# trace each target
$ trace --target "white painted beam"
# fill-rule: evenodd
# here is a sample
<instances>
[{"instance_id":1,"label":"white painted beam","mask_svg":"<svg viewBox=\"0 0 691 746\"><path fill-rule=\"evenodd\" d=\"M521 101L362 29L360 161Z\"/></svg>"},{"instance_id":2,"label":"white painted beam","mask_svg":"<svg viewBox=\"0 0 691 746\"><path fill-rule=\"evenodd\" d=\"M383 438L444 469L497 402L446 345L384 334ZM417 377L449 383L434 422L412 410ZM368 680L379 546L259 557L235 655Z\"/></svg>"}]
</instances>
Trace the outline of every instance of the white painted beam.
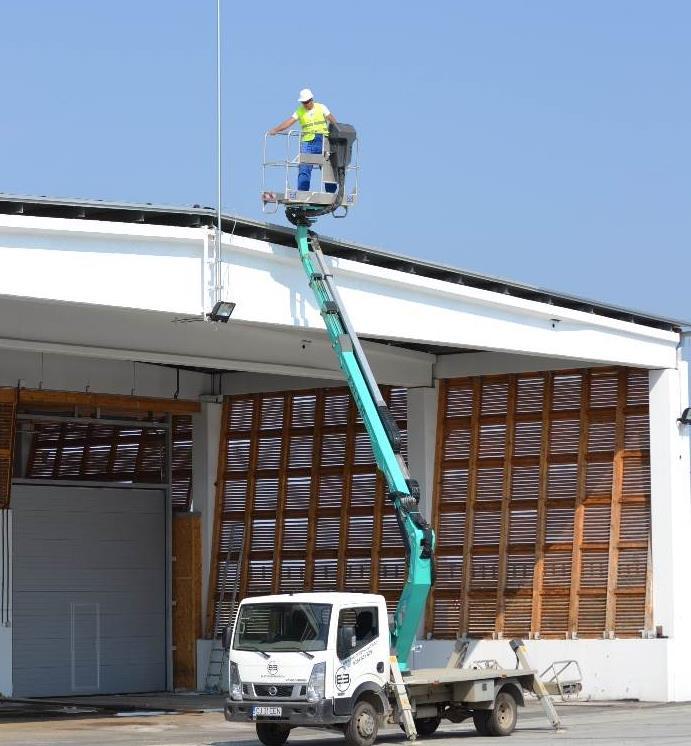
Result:
<instances>
[{"instance_id":1,"label":"white painted beam","mask_svg":"<svg viewBox=\"0 0 691 746\"><path fill-rule=\"evenodd\" d=\"M529 355L491 352L469 352L445 355L439 355L435 367L435 377L440 379L483 375L512 374L535 372L550 370L567 370L576 367L597 367L596 363L587 360L577 361L570 359Z\"/></svg>"},{"instance_id":2,"label":"white painted beam","mask_svg":"<svg viewBox=\"0 0 691 746\"><path fill-rule=\"evenodd\" d=\"M338 258L330 258L335 279L354 326L360 335L402 342L428 343L455 347L555 357L576 361L591 361L597 364L639 365L645 367L673 367L676 363L674 350L679 337L675 333L537 302ZM225 249L224 285L229 291L228 298L237 301L236 315L241 318L306 327L317 328L321 323L318 309L291 249L245 238L233 237L231 245ZM266 304L266 292L254 293L256 288L268 288L275 303Z\"/></svg>"},{"instance_id":3,"label":"white painted beam","mask_svg":"<svg viewBox=\"0 0 691 746\"><path fill-rule=\"evenodd\" d=\"M652 368L675 367L676 333L393 270L338 258L329 260L348 312L358 333L372 338L552 357L603 364L637 365ZM206 296L204 264L209 231L200 229L0 215L0 260L5 270L0 277L0 294L127 308L201 316ZM319 333L324 326L294 249L226 234L222 248L221 295L237 303L234 320Z\"/></svg>"},{"instance_id":4,"label":"white painted beam","mask_svg":"<svg viewBox=\"0 0 691 746\"><path fill-rule=\"evenodd\" d=\"M15 298L0 297L0 348L59 355L182 365L221 370L236 370L336 380L344 380L324 330L298 330L261 324L249 324L233 319L227 324L212 324L198 317L190 321L180 321L175 315L93 305ZM377 379L383 384L431 385L434 356L375 343L364 343Z\"/></svg>"}]
</instances>

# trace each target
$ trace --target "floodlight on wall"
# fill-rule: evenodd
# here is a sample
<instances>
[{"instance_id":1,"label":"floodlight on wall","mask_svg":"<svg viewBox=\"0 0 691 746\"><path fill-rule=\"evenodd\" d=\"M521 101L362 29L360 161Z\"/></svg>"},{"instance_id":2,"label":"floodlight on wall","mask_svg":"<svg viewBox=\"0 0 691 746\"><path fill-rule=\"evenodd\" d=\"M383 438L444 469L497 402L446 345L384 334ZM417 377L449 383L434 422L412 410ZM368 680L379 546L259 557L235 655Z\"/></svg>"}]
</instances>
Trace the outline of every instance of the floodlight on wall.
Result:
<instances>
[{"instance_id":1,"label":"floodlight on wall","mask_svg":"<svg viewBox=\"0 0 691 746\"><path fill-rule=\"evenodd\" d=\"M683 411L681 415L677 420L680 424L689 425L691 424L691 407L686 407Z\"/></svg>"},{"instance_id":2,"label":"floodlight on wall","mask_svg":"<svg viewBox=\"0 0 691 746\"><path fill-rule=\"evenodd\" d=\"M210 320L223 323L227 323L231 316L236 305L234 302L219 301L214 306L211 312L206 315Z\"/></svg>"}]
</instances>

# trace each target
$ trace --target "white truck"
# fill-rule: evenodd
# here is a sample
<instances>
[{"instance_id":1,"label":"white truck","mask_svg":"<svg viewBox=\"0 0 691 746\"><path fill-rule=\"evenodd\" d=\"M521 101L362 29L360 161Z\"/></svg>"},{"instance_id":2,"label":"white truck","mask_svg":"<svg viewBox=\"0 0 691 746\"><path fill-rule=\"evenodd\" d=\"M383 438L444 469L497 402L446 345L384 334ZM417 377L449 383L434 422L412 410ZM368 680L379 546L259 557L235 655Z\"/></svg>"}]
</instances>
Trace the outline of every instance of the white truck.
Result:
<instances>
[{"instance_id":1,"label":"white truck","mask_svg":"<svg viewBox=\"0 0 691 746\"><path fill-rule=\"evenodd\" d=\"M231 722L255 722L258 739L266 746L283 746L293 728L301 726L333 729L344 733L348 746L372 746L383 723L405 724L405 709L412 717L418 736L430 736L444 718L456 723L472 718L479 735L506 736L514 730L525 690L544 695L536 672L527 668L501 669L497 667L417 669L401 679L395 657L391 659L387 608L384 597L372 594L315 592L247 598L240 604L236 624L225 631L223 643L229 649L228 690L224 716ZM544 700L554 727L560 724L548 697ZM512 643L521 664L521 642Z\"/></svg>"}]
</instances>

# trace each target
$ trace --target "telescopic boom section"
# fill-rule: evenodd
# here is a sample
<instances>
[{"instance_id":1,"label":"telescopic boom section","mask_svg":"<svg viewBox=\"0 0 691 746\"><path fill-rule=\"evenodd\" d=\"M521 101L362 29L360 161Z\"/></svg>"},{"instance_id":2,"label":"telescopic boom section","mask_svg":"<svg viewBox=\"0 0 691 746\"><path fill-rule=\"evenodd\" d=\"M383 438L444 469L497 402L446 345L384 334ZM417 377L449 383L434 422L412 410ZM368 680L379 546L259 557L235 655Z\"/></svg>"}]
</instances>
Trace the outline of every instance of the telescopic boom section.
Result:
<instances>
[{"instance_id":1,"label":"telescopic boom section","mask_svg":"<svg viewBox=\"0 0 691 746\"><path fill-rule=\"evenodd\" d=\"M376 462L385 477L405 547L408 566L407 580L395 611L391 632L392 654L397 655L401 671L408 671L408 658L424 613L428 594L434 579L433 558L435 534L417 508L420 495L417 482L411 479L405 462L401 454L401 438L400 433L378 387L356 333L348 318L319 245L318 236L305 225L297 224L296 238L302 264L324 320L329 338L370 438Z\"/></svg>"}]
</instances>

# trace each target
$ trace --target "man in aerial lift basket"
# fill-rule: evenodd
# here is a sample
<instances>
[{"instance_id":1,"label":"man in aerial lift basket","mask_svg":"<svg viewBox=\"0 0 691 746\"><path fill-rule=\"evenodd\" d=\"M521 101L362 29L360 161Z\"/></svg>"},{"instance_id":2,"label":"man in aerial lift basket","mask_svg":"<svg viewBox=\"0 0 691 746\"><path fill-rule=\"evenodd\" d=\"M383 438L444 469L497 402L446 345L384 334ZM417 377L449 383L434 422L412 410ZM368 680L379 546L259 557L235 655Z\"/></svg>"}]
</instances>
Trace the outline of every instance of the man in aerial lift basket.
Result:
<instances>
[{"instance_id":1,"label":"man in aerial lift basket","mask_svg":"<svg viewBox=\"0 0 691 746\"><path fill-rule=\"evenodd\" d=\"M336 124L336 119L326 105L314 101L313 93L308 87L300 91L298 101L299 105L293 115L269 131L268 135L275 135L288 129L298 121L302 130L300 149L301 153L320 155L324 152L324 139L329 133L329 123ZM309 191L313 165L304 163L300 165L298 174L297 189L301 191ZM336 192L337 184L333 182L327 182L324 189L330 193Z\"/></svg>"}]
</instances>

